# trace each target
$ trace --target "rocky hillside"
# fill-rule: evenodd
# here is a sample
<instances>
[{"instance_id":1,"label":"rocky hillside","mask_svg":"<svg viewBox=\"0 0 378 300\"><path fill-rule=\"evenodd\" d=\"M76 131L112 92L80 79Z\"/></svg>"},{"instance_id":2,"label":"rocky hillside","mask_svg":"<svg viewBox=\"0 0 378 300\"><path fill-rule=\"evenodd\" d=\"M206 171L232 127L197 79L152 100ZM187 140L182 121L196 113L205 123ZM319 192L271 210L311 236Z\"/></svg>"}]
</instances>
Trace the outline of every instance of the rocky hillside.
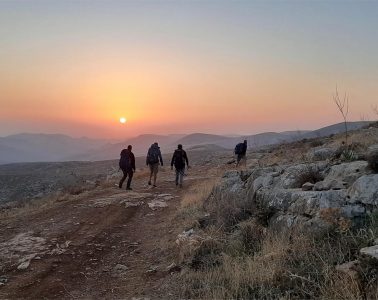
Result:
<instances>
[{"instance_id":1,"label":"rocky hillside","mask_svg":"<svg viewBox=\"0 0 378 300\"><path fill-rule=\"evenodd\" d=\"M250 159L247 168L227 171L208 196L188 205L191 211L196 211L192 227L180 240L183 261L190 269L182 279L184 297L225 299L234 298L287 298L363 299L376 299L378 295L378 154L378 127L354 131L350 136L350 145L342 145L342 135L324 139L307 140L273 147L262 153L254 153L255 159Z\"/></svg>"},{"instance_id":2,"label":"rocky hillside","mask_svg":"<svg viewBox=\"0 0 378 300\"><path fill-rule=\"evenodd\" d=\"M121 190L116 186L120 177L119 171L105 166L92 169L93 175L99 172L106 175L84 189L74 189L50 193L21 205L1 207L0 230L0 297L9 299L30 298L104 298L115 299L136 297L174 299L180 298L221 299L289 298L300 299L316 298L335 299L376 299L378 295L378 157L378 127L371 127L349 133L348 145L343 145L343 134L325 138L306 139L248 152L247 165L237 168L231 153L223 151L216 152L197 149L188 153L192 168L186 171L183 189L177 188L174 183L174 172L164 166L159 172L157 189L148 185L148 172L142 160L132 183L133 191ZM87 174L92 165L83 165L79 174ZM48 165L55 171L58 165ZM47 165L34 165L38 169Z\"/></svg>"}]
</instances>

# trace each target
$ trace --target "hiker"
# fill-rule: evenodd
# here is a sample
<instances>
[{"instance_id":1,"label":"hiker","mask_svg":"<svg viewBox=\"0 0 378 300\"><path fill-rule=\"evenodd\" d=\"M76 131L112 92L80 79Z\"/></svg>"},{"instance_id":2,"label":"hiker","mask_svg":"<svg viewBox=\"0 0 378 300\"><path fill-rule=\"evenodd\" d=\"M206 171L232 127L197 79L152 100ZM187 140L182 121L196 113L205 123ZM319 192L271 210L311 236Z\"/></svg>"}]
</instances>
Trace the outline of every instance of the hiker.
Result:
<instances>
[{"instance_id":1,"label":"hiker","mask_svg":"<svg viewBox=\"0 0 378 300\"><path fill-rule=\"evenodd\" d=\"M238 143L235 147L235 148L234 152L237 157L236 158L237 162L236 165L237 168L242 160L245 167L246 165L246 159L247 143L247 139L246 141L245 139L243 143Z\"/></svg>"},{"instance_id":2,"label":"hiker","mask_svg":"<svg viewBox=\"0 0 378 300\"><path fill-rule=\"evenodd\" d=\"M175 166L176 172L176 178L175 180L176 186L180 185L180 189L182 187L183 179L184 174L185 176L185 162L187 166L187 168L190 168L187 155L185 151L182 149L182 145L180 144L179 144L173 155L171 162L171 168L173 171L173 166Z\"/></svg>"},{"instance_id":3,"label":"hiker","mask_svg":"<svg viewBox=\"0 0 378 300\"><path fill-rule=\"evenodd\" d=\"M152 185L151 181L153 175L153 187L156 187L156 183L157 175L159 168L159 159L160 161L161 166L163 166L163 161L160 149L157 142L153 143L155 144L152 144L148 151L146 159L146 165L150 167L150 177L148 183L148 185Z\"/></svg>"},{"instance_id":4,"label":"hiker","mask_svg":"<svg viewBox=\"0 0 378 300\"><path fill-rule=\"evenodd\" d=\"M132 146L128 145L127 149L123 149L120 154L120 157L119 166L123 173L123 176L119 183L119 188L122 188L123 183L127 177L128 175L128 178L126 190L132 190L131 185L132 178L135 171L135 157L131 150L132 150Z\"/></svg>"}]
</instances>

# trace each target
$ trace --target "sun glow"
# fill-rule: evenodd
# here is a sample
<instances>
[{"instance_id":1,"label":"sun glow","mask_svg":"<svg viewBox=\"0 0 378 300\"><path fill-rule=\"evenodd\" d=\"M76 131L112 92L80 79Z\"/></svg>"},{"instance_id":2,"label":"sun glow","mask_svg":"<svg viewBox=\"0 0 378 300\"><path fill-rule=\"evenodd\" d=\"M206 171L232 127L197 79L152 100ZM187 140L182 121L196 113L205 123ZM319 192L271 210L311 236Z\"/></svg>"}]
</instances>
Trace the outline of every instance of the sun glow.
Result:
<instances>
[{"instance_id":1,"label":"sun glow","mask_svg":"<svg viewBox=\"0 0 378 300\"><path fill-rule=\"evenodd\" d=\"M120 123L125 124L127 120L125 117L122 117L119 119Z\"/></svg>"}]
</instances>

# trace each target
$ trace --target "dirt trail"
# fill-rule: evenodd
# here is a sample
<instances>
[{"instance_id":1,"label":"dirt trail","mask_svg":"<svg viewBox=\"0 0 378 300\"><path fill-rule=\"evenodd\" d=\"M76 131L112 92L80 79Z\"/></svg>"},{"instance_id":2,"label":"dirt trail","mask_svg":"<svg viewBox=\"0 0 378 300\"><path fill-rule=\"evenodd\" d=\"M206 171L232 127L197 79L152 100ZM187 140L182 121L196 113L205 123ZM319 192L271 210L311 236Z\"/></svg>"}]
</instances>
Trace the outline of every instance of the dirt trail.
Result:
<instances>
[{"instance_id":1,"label":"dirt trail","mask_svg":"<svg viewBox=\"0 0 378 300\"><path fill-rule=\"evenodd\" d=\"M55 203L50 208L42 208L20 217L9 217L0 221L0 285L0 298L61 298L65 299L98 298L116 299L138 297L165 298L176 298L175 292L171 289L173 273L166 268L177 259L175 240L182 229L177 224L176 212L182 196L189 187L206 174L206 169L198 167L192 169L183 189L175 188L173 180L173 171L159 172L158 187L153 189L146 184L147 180L145 176L137 176L133 182L133 192L121 190L116 187L100 187L86 194ZM153 201L158 205L166 203L168 207L156 207L154 210L147 205ZM26 269L19 270L23 262L28 265Z\"/></svg>"}]
</instances>

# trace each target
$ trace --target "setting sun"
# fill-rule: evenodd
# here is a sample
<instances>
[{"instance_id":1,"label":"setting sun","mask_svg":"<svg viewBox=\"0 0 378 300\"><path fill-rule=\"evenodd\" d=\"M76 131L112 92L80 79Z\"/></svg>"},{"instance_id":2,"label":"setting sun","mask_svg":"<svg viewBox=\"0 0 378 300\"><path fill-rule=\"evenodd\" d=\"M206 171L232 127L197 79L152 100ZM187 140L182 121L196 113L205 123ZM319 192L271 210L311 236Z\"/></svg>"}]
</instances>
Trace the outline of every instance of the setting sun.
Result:
<instances>
[{"instance_id":1,"label":"setting sun","mask_svg":"<svg viewBox=\"0 0 378 300\"><path fill-rule=\"evenodd\" d=\"M119 119L120 123L125 124L127 120L125 117L122 117Z\"/></svg>"}]
</instances>

